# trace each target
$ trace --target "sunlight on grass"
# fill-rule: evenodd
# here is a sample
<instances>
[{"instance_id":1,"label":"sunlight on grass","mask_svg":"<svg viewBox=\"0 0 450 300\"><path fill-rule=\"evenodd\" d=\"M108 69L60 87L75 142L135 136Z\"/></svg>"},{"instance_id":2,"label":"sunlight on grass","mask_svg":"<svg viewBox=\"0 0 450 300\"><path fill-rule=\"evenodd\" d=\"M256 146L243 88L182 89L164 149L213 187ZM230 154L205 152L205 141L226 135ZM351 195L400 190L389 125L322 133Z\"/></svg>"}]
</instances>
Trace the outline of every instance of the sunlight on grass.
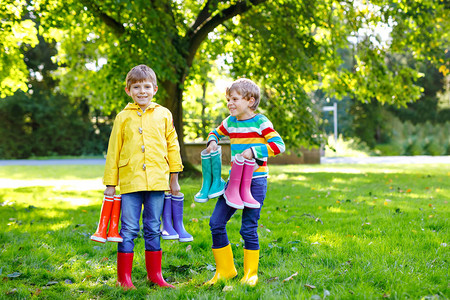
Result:
<instances>
[{"instance_id":1,"label":"sunlight on grass","mask_svg":"<svg viewBox=\"0 0 450 300\"><path fill-rule=\"evenodd\" d=\"M357 214L357 211L355 210L345 210L340 207L328 207L327 210L333 213L337 213L352 214Z\"/></svg>"},{"instance_id":2,"label":"sunlight on grass","mask_svg":"<svg viewBox=\"0 0 450 300\"><path fill-rule=\"evenodd\" d=\"M67 204L73 207L74 206L84 206L92 204L99 203L99 200L95 201L91 199L85 198L66 197L55 197L51 199L64 202L67 202Z\"/></svg>"},{"instance_id":3,"label":"sunlight on grass","mask_svg":"<svg viewBox=\"0 0 450 300\"><path fill-rule=\"evenodd\" d=\"M267 197L264 203L258 230L260 243L259 284L252 289L239 285L239 279L243 274L243 240L239 234L242 212L236 213L226 225L239 278L207 289L200 286L214 274L214 258L211 251L211 236L208 222L216 202L214 198L206 203L195 203L193 197L201 186L201 178L184 178L179 182L185 194L184 223L186 230L194 236L194 242L160 241L163 252L162 270L167 281L177 286L176 290L159 289L147 283L144 254L145 246L141 231L136 241L132 280L138 289L127 292L115 287L117 245L94 243L88 238L95 232L102 200L101 167L86 166L66 169L62 168L38 169L27 167L0 170L0 225L3 229L0 233L0 268L4 278L0 291L0 298L11 294L15 298L71 299L76 298L94 299L100 297L104 299L134 298L138 299L185 298L185 294L196 299L249 298L249 293L256 299L310 299L315 295L323 296L325 290L329 291L331 299L345 298L356 299L381 299L386 294L395 299L417 299L437 295L443 299L448 289L449 250L449 220L450 182L448 178L448 165L370 165L314 165L271 166ZM233 295L222 292L224 285L233 286ZM287 281L282 280L294 274L298 274ZM314 285L314 289L306 288L305 284Z\"/></svg>"}]
</instances>

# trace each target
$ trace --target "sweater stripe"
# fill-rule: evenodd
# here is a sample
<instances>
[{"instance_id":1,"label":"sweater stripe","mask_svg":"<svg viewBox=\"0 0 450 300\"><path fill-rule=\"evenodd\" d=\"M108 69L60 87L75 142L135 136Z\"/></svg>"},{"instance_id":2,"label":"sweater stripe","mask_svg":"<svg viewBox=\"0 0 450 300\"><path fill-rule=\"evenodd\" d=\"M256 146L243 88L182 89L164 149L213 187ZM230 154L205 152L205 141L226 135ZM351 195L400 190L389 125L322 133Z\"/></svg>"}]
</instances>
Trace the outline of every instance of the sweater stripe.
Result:
<instances>
[{"instance_id":1,"label":"sweater stripe","mask_svg":"<svg viewBox=\"0 0 450 300\"><path fill-rule=\"evenodd\" d=\"M284 152L285 150L285 146L283 141L279 134L275 131L271 122L264 115L258 114L249 120L238 120L232 116L227 117L221 124L220 126L210 132L207 140L208 142L213 140L217 142L227 135L230 139L231 153L231 159L233 163L236 154L240 154L245 150L251 148L256 156L255 158L263 162L263 165L253 172L253 177L262 177L268 175L267 158L270 156L274 156Z\"/></svg>"}]
</instances>

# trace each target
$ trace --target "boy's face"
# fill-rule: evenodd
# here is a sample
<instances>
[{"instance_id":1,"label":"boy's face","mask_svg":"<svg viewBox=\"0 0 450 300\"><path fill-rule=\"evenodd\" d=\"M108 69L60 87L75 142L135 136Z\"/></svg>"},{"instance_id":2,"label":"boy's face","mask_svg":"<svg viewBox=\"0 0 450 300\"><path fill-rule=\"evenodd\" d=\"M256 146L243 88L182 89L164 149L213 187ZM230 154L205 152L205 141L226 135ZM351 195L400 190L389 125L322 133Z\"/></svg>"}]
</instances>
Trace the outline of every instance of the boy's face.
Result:
<instances>
[{"instance_id":1,"label":"boy's face","mask_svg":"<svg viewBox=\"0 0 450 300\"><path fill-rule=\"evenodd\" d=\"M142 110L145 110L149 105L152 100L158 89L158 87L153 85L154 84L147 80L140 82L138 82L131 84L129 89L125 87L125 90L129 96L133 99L135 103L139 105Z\"/></svg>"},{"instance_id":2,"label":"boy's face","mask_svg":"<svg viewBox=\"0 0 450 300\"><path fill-rule=\"evenodd\" d=\"M234 90L232 90L227 98L227 106L229 110L230 114L230 115L235 117L239 120L244 120L252 118L255 114L253 109L251 109L251 107L254 103L255 99L252 97L248 100L242 97L239 93Z\"/></svg>"}]
</instances>

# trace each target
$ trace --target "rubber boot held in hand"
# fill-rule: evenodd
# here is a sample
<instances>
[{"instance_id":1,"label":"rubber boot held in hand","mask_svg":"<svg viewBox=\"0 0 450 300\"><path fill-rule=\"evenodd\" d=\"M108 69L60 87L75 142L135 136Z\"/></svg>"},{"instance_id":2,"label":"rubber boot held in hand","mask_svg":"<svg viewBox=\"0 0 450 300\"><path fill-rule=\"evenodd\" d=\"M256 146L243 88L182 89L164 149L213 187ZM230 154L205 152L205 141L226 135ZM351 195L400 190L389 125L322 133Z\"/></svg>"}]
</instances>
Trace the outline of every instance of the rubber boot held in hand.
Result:
<instances>
[{"instance_id":1,"label":"rubber boot held in hand","mask_svg":"<svg viewBox=\"0 0 450 300\"><path fill-rule=\"evenodd\" d=\"M163 213L162 217L163 221L162 235L162 239L166 240L170 240L177 239L180 237L173 227L172 220L172 195L170 194L165 194Z\"/></svg>"},{"instance_id":2,"label":"rubber boot held in hand","mask_svg":"<svg viewBox=\"0 0 450 300\"><path fill-rule=\"evenodd\" d=\"M249 160L245 158L240 189L240 195L242 200L245 207L252 208L260 208L260 203L254 199L254 198L251 193L251 185L254 168L254 167L256 163L254 159Z\"/></svg>"},{"instance_id":3,"label":"rubber boot held in hand","mask_svg":"<svg viewBox=\"0 0 450 300\"><path fill-rule=\"evenodd\" d=\"M162 252L161 250L159 251L145 251L145 259L147 272L147 276L148 280L160 286L160 287L164 287L175 288L174 286L166 282L162 276L161 264L162 256Z\"/></svg>"},{"instance_id":4,"label":"rubber boot held in hand","mask_svg":"<svg viewBox=\"0 0 450 300\"><path fill-rule=\"evenodd\" d=\"M208 198L210 199L218 197L224 193L225 182L222 178L221 175L222 157L222 153L221 146L218 146L217 150L213 152L210 153L211 155L212 182L210 189L208 193Z\"/></svg>"},{"instance_id":5,"label":"rubber boot held in hand","mask_svg":"<svg viewBox=\"0 0 450 300\"><path fill-rule=\"evenodd\" d=\"M183 222L184 197L183 193L179 193L179 195L172 195L172 210L173 226L179 237L179 241L182 242L188 242L193 241L193 239L192 235L188 233L185 229Z\"/></svg>"},{"instance_id":6,"label":"rubber boot held in hand","mask_svg":"<svg viewBox=\"0 0 450 300\"><path fill-rule=\"evenodd\" d=\"M194 196L194 200L197 202L203 203L208 201L209 200L208 195L212 182L212 177L211 154L207 152L207 150L206 149L201 152L202 174L202 178L203 178L201 190Z\"/></svg>"},{"instance_id":7,"label":"rubber boot held in hand","mask_svg":"<svg viewBox=\"0 0 450 300\"><path fill-rule=\"evenodd\" d=\"M111 215L111 213L114 201L114 197L112 196L107 196L105 195L101 210L101 212L98 226L96 232L91 236L91 240L102 243L105 243L107 238L107 231L108 225Z\"/></svg>"},{"instance_id":8,"label":"rubber boot held in hand","mask_svg":"<svg viewBox=\"0 0 450 300\"><path fill-rule=\"evenodd\" d=\"M117 285L123 286L122 287L126 290L131 289L135 289L135 287L132 282L131 277L133 261L134 253L126 253L118 252L117 255L117 270L118 278Z\"/></svg>"},{"instance_id":9,"label":"rubber boot held in hand","mask_svg":"<svg viewBox=\"0 0 450 300\"><path fill-rule=\"evenodd\" d=\"M112 242L123 242L123 238L120 235L118 229L119 222L121 210L121 195L114 195L114 203L112 209L109 229L107 237L107 241Z\"/></svg>"},{"instance_id":10,"label":"rubber boot held in hand","mask_svg":"<svg viewBox=\"0 0 450 300\"><path fill-rule=\"evenodd\" d=\"M244 166L244 158L240 155L236 155L234 162L231 168L228 185L225 191L224 196L227 205L236 209L244 209L244 204L241 198L240 193L240 188L242 177L243 170Z\"/></svg>"},{"instance_id":11,"label":"rubber boot held in hand","mask_svg":"<svg viewBox=\"0 0 450 300\"><path fill-rule=\"evenodd\" d=\"M257 276L259 260L259 250L250 250L244 249L244 275L242 279L241 278L241 283L250 285L251 286L255 286L258 281L258 276Z\"/></svg>"},{"instance_id":12,"label":"rubber boot held in hand","mask_svg":"<svg viewBox=\"0 0 450 300\"><path fill-rule=\"evenodd\" d=\"M216 264L216 270L213 278L206 282L205 285L211 285L215 284L218 280L224 280L234 278L237 274L236 267L235 269L232 250L230 243L228 245L222 248L212 249Z\"/></svg>"}]
</instances>

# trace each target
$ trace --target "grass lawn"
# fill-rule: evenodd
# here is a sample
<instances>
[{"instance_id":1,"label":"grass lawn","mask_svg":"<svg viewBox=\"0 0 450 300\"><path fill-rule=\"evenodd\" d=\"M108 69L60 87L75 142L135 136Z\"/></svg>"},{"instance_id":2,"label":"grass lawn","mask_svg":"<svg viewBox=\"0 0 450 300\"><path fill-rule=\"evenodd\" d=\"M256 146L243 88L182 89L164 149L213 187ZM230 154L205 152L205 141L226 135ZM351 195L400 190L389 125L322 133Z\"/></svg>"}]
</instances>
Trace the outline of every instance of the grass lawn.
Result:
<instances>
[{"instance_id":1,"label":"grass lawn","mask_svg":"<svg viewBox=\"0 0 450 300\"><path fill-rule=\"evenodd\" d=\"M146 281L143 237L136 239L133 281L137 289L125 292L115 287L117 245L113 243L101 244L90 241L89 237L96 230L102 198L103 187L100 182L104 166L0 166L0 299L15 299L41 298L48 299L115 299L119 298L154 299L213 299L217 298L238 299L318 299L326 297L330 299L446 299L450 297L449 279L450 241L449 226L450 166L445 164L435 165L305 165L272 166L268 192L261 215L259 231L261 249L258 286L252 288L240 285L239 280L243 273L243 242L239 234L241 213L236 213L227 226L238 273L238 278L209 287L201 285L213 276L215 264L211 250L211 239L208 222L216 200L201 204L193 202L193 196L201 188L201 178L186 178L181 181L182 190L185 194L185 227L194 237L194 242L161 241L163 252L163 274L167 281L177 286L175 290L157 288Z\"/></svg>"}]
</instances>

